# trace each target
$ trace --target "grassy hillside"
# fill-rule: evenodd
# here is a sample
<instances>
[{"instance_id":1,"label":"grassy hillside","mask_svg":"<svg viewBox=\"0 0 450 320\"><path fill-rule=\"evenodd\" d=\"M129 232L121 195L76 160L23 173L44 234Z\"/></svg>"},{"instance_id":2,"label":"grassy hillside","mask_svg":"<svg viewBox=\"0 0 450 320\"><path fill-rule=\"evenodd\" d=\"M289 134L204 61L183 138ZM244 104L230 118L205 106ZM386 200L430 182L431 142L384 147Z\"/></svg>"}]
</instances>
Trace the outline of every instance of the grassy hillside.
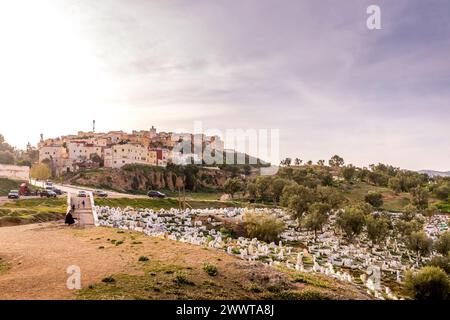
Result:
<instances>
[{"instance_id":1,"label":"grassy hillside","mask_svg":"<svg viewBox=\"0 0 450 320\"><path fill-rule=\"evenodd\" d=\"M0 196L7 196L10 190L14 189L18 190L21 183L21 182L8 179L4 178L0 178Z\"/></svg>"},{"instance_id":2,"label":"grassy hillside","mask_svg":"<svg viewBox=\"0 0 450 320\"><path fill-rule=\"evenodd\" d=\"M369 298L355 286L315 274L304 274L283 268L277 269L266 267L260 263L250 263L231 256L217 250L158 238L147 237L139 233L128 231L119 231L109 228L96 228L91 230L83 230L79 236L91 238L89 245L98 246L98 250L112 255L119 254L126 259L131 270L109 275L99 282L88 284L78 294L77 299L133 299L137 300L154 299L290 299L297 300L364 299Z\"/></svg>"},{"instance_id":3,"label":"grassy hillside","mask_svg":"<svg viewBox=\"0 0 450 320\"><path fill-rule=\"evenodd\" d=\"M18 200L6 203L0 207L0 226L7 226L41 222L57 220L63 218L67 209L66 198L49 199L45 198L46 199L30 199Z\"/></svg>"}]
</instances>

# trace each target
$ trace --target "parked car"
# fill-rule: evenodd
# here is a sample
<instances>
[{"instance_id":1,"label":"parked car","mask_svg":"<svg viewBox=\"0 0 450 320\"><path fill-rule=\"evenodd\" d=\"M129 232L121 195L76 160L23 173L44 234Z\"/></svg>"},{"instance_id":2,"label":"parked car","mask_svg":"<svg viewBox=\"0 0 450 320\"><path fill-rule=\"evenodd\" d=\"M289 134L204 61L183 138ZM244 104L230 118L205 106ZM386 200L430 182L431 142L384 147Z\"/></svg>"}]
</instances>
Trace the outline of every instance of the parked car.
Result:
<instances>
[{"instance_id":1,"label":"parked car","mask_svg":"<svg viewBox=\"0 0 450 320\"><path fill-rule=\"evenodd\" d=\"M165 198L166 196L165 194L158 191L157 191L152 190L148 191L147 195L152 198Z\"/></svg>"},{"instance_id":2,"label":"parked car","mask_svg":"<svg viewBox=\"0 0 450 320\"><path fill-rule=\"evenodd\" d=\"M57 196L57 195L54 191L47 189L44 190L40 192L40 197L44 197L51 198L51 197L56 198Z\"/></svg>"},{"instance_id":3,"label":"parked car","mask_svg":"<svg viewBox=\"0 0 450 320\"><path fill-rule=\"evenodd\" d=\"M52 191L54 192L58 195L62 195L63 193L63 191L59 189L55 188L54 187Z\"/></svg>"},{"instance_id":4,"label":"parked car","mask_svg":"<svg viewBox=\"0 0 450 320\"><path fill-rule=\"evenodd\" d=\"M11 190L8 194L8 199L18 199L20 198L19 191L17 190Z\"/></svg>"},{"instance_id":5,"label":"parked car","mask_svg":"<svg viewBox=\"0 0 450 320\"><path fill-rule=\"evenodd\" d=\"M101 190L96 190L95 192L94 190L94 195L98 197L102 197L104 198L108 196L109 195L105 192Z\"/></svg>"},{"instance_id":6,"label":"parked car","mask_svg":"<svg viewBox=\"0 0 450 320\"><path fill-rule=\"evenodd\" d=\"M78 193L78 197L87 197L87 193L84 191L79 191Z\"/></svg>"}]
</instances>

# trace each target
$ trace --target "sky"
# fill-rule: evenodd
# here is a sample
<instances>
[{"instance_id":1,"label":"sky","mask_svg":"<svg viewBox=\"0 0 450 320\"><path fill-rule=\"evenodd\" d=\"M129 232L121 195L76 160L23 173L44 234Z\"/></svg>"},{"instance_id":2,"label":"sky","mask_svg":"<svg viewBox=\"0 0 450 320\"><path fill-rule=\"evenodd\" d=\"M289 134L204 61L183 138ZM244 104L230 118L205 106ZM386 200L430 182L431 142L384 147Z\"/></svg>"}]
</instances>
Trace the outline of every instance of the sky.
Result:
<instances>
[{"instance_id":1,"label":"sky","mask_svg":"<svg viewBox=\"0 0 450 320\"><path fill-rule=\"evenodd\" d=\"M11 144L23 149L28 141L35 145L41 133L47 138L91 129L93 118L97 124L97 131L147 129L153 125L162 131L193 131L194 121L201 121L204 128L229 129L279 129L279 156L315 161L339 154L349 163L360 166L381 162L413 170L427 169L450 170L450 2L446 0L345 0L239 0L147 0L16 0L0 2L0 131ZM381 10L381 30L369 30L366 25L368 5L377 4Z\"/></svg>"}]
</instances>

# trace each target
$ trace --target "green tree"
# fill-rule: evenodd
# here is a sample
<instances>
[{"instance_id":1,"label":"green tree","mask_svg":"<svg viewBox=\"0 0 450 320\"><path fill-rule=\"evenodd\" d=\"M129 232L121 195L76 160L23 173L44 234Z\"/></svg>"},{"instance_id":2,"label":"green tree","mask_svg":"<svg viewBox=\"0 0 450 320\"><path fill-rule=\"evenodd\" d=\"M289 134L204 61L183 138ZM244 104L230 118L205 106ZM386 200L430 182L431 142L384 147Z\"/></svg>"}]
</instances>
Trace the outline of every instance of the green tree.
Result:
<instances>
[{"instance_id":1,"label":"green tree","mask_svg":"<svg viewBox=\"0 0 450 320\"><path fill-rule=\"evenodd\" d=\"M401 180L399 178L395 177L391 177L388 182L389 189L390 187L394 192L398 194L399 193L402 191L402 187Z\"/></svg>"},{"instance_id":2,"label":"green tree","mask_svg":"<svg viewBox=\"0 0 450 320\"><path fill-rule=\"evenodd\" d=\"M232 197L230 198L233 198L235 194L243 190L243 185L241 179L237 178L229 178L224 184L224 191Z\"/></svg>"},{"instance_id":3,"label":"green tree","mask_svg":"<svg viewBox=\"0 0 450 320\"><path fill-rule=\"evenodd\" d=\"M435 189L434 194L435 192L436 197L442 200L446 200L449 198L450 194L450 185L449 183L445 183L445 184L440 185Z\"/></svg>"},{"instance_id":4,"label":"green tree","mask_svg":"<svg viewBox=\"0 0 450 320\"><path fill-rule=\"evenodd\" d=\"M0 151L0 164L3 164L10 165L14 164L15 160L14 155L12 152L8 151Z\"/></svg>"},{"instance_id":5,"label":"green tree","mask_svg":"<svg viewBox=\"0 0 450 320\"><path fill-rule=\"evenodd\" d=\"M339 167L343 165L344 165L344 159L341 157L337 155L334 155L329 161L329 165L332 167Z\"/></svg>"},{"instance_id":6,"label":"green tree","mask_svg":"<svg viewBox=\"0 0 450 320\"><path fill-rule=\"evenodd\" d=\"M361 233L365 224L365 213L363 209L359 206L347 206L338 216L336 222L337 226L344 232L349 239L353 239L353 238Z\"/></svg>"},{"instance_id":7,"label":"green tree","mask_svg":"<svg viewBox=\"0 0 450 320\"><path fill-rule=\"evenodd\" d=\"M429 254L432 247L432 240L422 231L418 231L420 232L412 232L409 237L407 245L409 249L415 252L418 260L420 263L422 256L425 256Z\"/></svg>"},{"instance_id":8,"label":"green tree","mask_svg":"<svg viewBox=\"0 0 450 320\"><path fill-rule=\"evenodd\" d=\"M383 199L382 194L378 192L370 191L365 197L365 202L369 203L371 205L375 208L379 208L382 207L383 203Z\"/></svg>"},{"instance_id":9,"label":"green tree","mask_svg":"<svg viewBox=\"0 0 450 320\"><path fill-rule=\"evenodd\" d=\"M412 197L412 203L421 209L425 209L428 207L429 197L429 193L426 189L419 186L415 187L417 188L412 189L411 193Z\"/></svg>"},{"instance_id":10,"label":"green tree","mask_svg":"<svg viewBox=\"0 0 450 320\"><path fill-rule=\"evenodd\" d=\"M41 180L45 180L49 179L52 175L51 169L46 164L42 163L40 164L33 165L30 171L30 176L34 179Z\"/></svg>"},{"instance_id":11,"label":"green tree","mask_svg":"<svg viewBox=\"0 0 450 320\"><path fill-rule=\"evenodd\" d=\"M341 168L341 173L344 178L347 182L349 182L353 181L354 178L356 173L356 169L353 165L349 165Z\"/></svg>"},{"instance_id":12,"label":"green tree","mask_svg":"<svg viewBox=\"0 0 450 320\"><path fill-rule=\"evenodd\" d=\"M303 215L308 209L311 204L316 200L314 192L310 189L304 186L294 185L295 186L288 187L283 189L282 199L281 203L285 203L287 198L287 206L292 215L293 219L300 219Z\"/></svg>"},{"instance_id":13,"label":"green tree","mask_svg":"<svg viewBox=\"0 0 450 320\"><path fill-rule=\"evenodd\" d=\"M274 179L273 179L270 185L269 193L270 193L273 199L274 204L277 204L279 201L282 194L284 188L288 183L289 182L285 179L280 178L276 178Z\"/></svg>"},{"instance_id":14,"label":"green tree","mask_svg":"<svg viewBox=\"0 0 450 320\"><path fill-rule=\"evenodd\" d=\"M367 215L366 219L367 237L371 240L372 244L378 244L386 239L389 233L389 219L384 216L379 216Z\"/></svg>"},{"instance_id":15,"label":"green tree","mask_svg":"<svg viewBox=\"0 0 450 320\"><path fill-rule=\"evenodd\" d=\"M321 230L328 220L328 213L331 209L329 205L324 203L314 203L309 207L308 212L302 221L302 226L307 229L314 232L314 241L316 241L317 235L317 231Z\"/></svg>"},{"instance_id":16,"label":"green tree","mask_svg":"<svg viewBox=\"0 0 450 320\"><path fill-rule=\"evenodd\" d=\"M448 255L450 252L450 232L448 231L441 234L434 244L434 248L436 251L444 256Z\"/></svg>"},{"instance_id":17,"label":"green tree","mask_svg":"<svg viewBox=\"0 0 450 320\"><path fill-rule=\"evenodd\" d=\"M422 268L416 275L411 272L407 273L405 281L405 286L413 297L418 300L447 300L450 293L450 285L449 278L443 270L437 267L432 266L428 266Z\"/></svg>"},{"instance_id":18,"label":"green tree","mask_svg":"<svg viewBox=\"0 0 450 320\"><path fill-rule=\"evenodd\" d=\"M436 256L432 258L428 264L429 266L433 266L438 267L445 271L449 276L450 274L450 257L449 255L447 256Z\"/></svg>"}]
</instances>

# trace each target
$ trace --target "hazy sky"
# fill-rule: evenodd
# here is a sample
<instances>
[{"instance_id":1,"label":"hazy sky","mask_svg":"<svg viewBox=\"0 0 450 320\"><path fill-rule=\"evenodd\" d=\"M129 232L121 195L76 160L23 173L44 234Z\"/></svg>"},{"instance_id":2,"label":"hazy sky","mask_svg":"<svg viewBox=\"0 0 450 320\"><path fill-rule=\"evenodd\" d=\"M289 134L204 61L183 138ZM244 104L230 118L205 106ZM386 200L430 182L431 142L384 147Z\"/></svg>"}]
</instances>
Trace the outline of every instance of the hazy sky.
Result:
<instances>
[{"instance_id":1,"label":"hazy sky","mask_svg":"<svg viewBox=\"0 0 450 320\"><path fill-rule=\"evenodd\" d=\"M40 132L49 137L90 129L92 120L96 118L98 131L144 129L154 125L161 130L192 129L194 120L202 120L205 127L224 129L231 128L280 128L281 155L316 161L338 153L349 163L360 165L383 162L411 169L450 170L450 2L446 0L347 0L343 1L327 0L95 0L16 0L0 2L0 130L12 144L22 148L29 141L36 145ZM371 3L381 6L382 30L368 30L366 9Z\"/></svg>"}]
</instances>

